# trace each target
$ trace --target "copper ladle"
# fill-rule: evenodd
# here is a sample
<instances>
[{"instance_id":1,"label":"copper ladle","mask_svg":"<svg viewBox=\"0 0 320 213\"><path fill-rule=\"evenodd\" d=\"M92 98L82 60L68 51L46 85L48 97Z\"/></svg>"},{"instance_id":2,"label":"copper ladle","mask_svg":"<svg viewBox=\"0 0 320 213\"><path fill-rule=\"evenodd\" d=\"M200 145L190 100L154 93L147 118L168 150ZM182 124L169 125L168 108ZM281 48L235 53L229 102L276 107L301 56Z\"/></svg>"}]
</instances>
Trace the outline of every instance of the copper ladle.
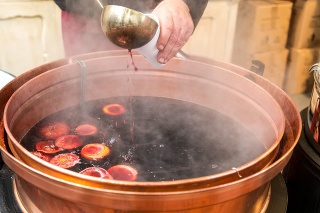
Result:
<instances>
[{"instance_id":1,"label":"copper ladle","mask_svg":"<svg viewBox=\"0 0 320 213\"><path fill-rule=\"evenodd\" d=\"M129 8L124 7L116 5L109 5L103 6L99 0L96 0L102 8L101 19L101 26L104 33L112 43L122 48L129 49L134 49L139 48L147 44L155 35L158 28L158 23L147 15Z\"/></svg>"}]
</instances>

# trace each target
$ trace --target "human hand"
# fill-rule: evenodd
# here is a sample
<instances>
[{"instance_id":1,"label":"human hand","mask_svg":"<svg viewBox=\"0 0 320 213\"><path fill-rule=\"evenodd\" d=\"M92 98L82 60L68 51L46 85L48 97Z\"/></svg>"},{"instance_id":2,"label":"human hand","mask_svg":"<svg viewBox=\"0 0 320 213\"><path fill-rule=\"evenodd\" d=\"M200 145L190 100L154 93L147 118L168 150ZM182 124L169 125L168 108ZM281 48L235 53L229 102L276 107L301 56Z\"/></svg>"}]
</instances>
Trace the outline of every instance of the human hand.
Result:
<instances>
[{"instance_id":1,"label":"human hand","mask_svg":"<svg viewBox=\"0 0 320 213\"><path fill-rule=\"evenodd\" d=\"M194 24L189 11L189 8L186 3L182 0L164 0L154 9L152 13L158 17L160 24L160 34L159 38L157 42L157 47L159 51L157 58L159 63L165 64L180 51L180 50L188 40L192 34L194 29Z\"/></svg>"}]
</instances>

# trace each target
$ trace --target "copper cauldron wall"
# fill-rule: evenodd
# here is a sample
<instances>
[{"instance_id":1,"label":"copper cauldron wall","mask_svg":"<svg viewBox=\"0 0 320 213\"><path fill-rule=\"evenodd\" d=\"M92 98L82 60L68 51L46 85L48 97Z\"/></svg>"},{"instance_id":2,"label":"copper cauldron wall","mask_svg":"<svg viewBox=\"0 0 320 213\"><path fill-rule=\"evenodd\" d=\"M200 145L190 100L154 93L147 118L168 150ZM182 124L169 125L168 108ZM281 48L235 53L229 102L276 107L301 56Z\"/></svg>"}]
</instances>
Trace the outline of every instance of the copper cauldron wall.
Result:
<instances>
[{"instance_id":1,"label":"copper cauldron wall","mask_svg":"<svg viewBox=\"0 0 320 213\"><path fill-rule=\"evenodd\" d=\"M86 79L87 91L86 100L92 100L110 97L128 96L128 78L133 78L129 93L134 96L164 97L192 102L215 110L232 118L248 128L267 149L265 153L236 169L214 175L204 179L192 179L193 188L212 186L240 179L238 173L243 177L253 174L273 161L277 154L284 129L284 122L282 110L273 98L261 88L247 79L223 69L196 62L186 61L169 65L161 69L156 69L149 66L145 67L139 57L135 59L136 64L140 66L140 70L136 73L126 68L125 60L127 56L118 57L103 57L84 61L87 68ZM5 108L4 123L8 134L9 145L15 157L32 166L53 176L78 182L87 182L81 175L68 172L41 160L23 148L19 143L23 135L41 119L59 110L79 104L81 95L80 84L80 71L78 63L75 63L54 69L36 77L27 82L12 95ZM153 184L150 190L147 184L141 184L139 191L159 191L168 190L165 183L157 187L158 184ZM114 189L119 187L117 184L88 181L85 185L96 186L100 188ZM172 191L174 184L180 191L187 187L190 191L190 186L178 181L169 184ZM195 74L194 67L199 68ZM129 187L128 190L133 191L134 189ZM120 188L124 191L124 186Z\"/></svg>"},{"instance_id":2,"label":"copper cauldron wall","mask_svg":"<svg viewBox=\"0 0 320 213\"><path fill-rule=\"evenodd\" d=\"M191 64L228 72L242 78L246 81L250 79L248 84L253 83L264 90L280 105L285 118L284 134L280 143L275 146L273 150L263 156L259 161L239 169L242 179L236 171L230 171L224 174L226 178L222 177L193 179L168 183L148 183L106 182L90 178L78 177L71 173L60 170L38 162L23 151L19 146L9 144L13 154L11 154L6 139L3 121L1 123L1 149L4 161L17 175L17 187L23 202L28 203L30 199L40 211L49 211L49 202L54 204L51 209L53 213L59 205L66 206L64 212L111 212L115 210L126 211L149 211L158 212L162 211L169 212L181 211L190 212L212 212L217 211L231 212L236 209L240 212L263 212L268 201L270 180L280 172L289 160L292 150L296 143L301 131L301 123L299 114L295 106L290 99L282 90L263 78L247 70L226 63L195 57L187 61L180 59L173 59L173 66L187 67ZM122 52L108 52L89 54L67 59L62 59L34 69L18 77L1 91L1 114L6 103L15 91L24 84L35 79L39 76L56 72L55 69L64 69L64 67L75 67L74 62L80 59L93 64L101 58L127 54ZM137 67L148 67L147 62L139 56L135 55ZM49 112L45 112L32 120L27 120L28 125L20 126L25 129ZM197 72L208 74L205 70L193 70ZM123 65L120 69L125 70L127 65ZM44 90L47 88L35 88L35 90ZM22 118L17 116L13 120ZM70 75L76 73L71 71ZM19 131L14 133L19 135ZM215 178L219 180L215 182ZM79 94L74 96L79 97Z\"/></svg>"}]
</instances>

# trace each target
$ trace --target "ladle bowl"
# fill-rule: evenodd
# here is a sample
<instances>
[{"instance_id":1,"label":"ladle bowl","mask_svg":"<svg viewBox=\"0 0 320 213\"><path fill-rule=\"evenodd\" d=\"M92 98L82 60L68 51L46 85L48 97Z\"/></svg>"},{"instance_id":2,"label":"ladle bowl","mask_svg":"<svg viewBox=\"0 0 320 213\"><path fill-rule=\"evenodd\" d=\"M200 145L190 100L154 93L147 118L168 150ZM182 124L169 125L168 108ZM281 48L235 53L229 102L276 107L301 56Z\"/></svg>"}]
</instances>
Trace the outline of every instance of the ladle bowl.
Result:
<instances>
[{"instance_id":1,"label":"ladle bowl","mask_svg":"<svg viewBox=\"0 0 320 213\"><path fill-rule=\"evenodd\" d=\"M124 7L116 5L107 5L103 7L101 17L101 26L104 33L107 38L113 43L118 46L122 48L129 49L135 49L143 46L152 40L158 28L158 23L147 15L143 13Z\"/></svg>"}]
</instances>

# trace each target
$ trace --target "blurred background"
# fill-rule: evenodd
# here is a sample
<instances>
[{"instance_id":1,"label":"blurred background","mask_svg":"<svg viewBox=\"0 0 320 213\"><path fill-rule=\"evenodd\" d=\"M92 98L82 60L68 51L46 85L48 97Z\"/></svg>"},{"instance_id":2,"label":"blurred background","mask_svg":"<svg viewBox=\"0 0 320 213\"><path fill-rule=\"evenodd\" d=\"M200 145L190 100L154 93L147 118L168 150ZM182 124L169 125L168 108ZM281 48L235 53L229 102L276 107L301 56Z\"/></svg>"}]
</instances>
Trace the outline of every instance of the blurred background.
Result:
<instances>
[{"instance_id":1,"label":"blurred background","mask_svg":"<svg viewBox=\"0 0 320 213\"><path fill-rule=\"evenodd\" d=\"M252 60L261 60L265 65L264 76L289 94L300 109L304 108L309 104L310 94L313 84L313 77L309 72L310 67L315 63L320 62L319 56L320 48L320 2L316 0L210 0L207 7L194 33L182 50L186 53L225 61L250 69ZM42 64L64 57L64 53L61 29L61 11L52 0L12 0L8 1L0 0L0 69L10 73L16 76Z\"/></svg>"}]
</instances>

